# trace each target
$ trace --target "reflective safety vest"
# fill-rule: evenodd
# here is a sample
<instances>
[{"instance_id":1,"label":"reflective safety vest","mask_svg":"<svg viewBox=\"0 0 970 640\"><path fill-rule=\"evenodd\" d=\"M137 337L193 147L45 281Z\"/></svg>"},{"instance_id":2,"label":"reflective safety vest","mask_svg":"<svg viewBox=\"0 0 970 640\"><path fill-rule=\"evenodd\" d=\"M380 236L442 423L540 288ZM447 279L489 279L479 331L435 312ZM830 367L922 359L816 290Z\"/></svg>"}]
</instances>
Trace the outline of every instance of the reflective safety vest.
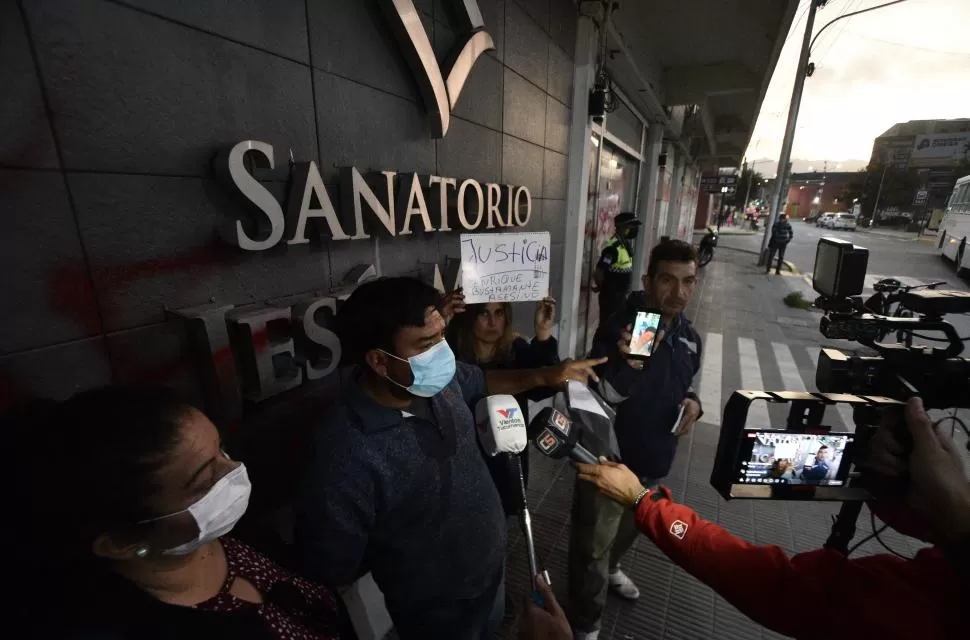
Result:
<instances>
[{"instance_id":1,"label":"reflective safety vest","mask_svg":"<svg viewBox=\"0 0 970 640\"><path fill-rule=\"evenodd\" d=\"M632 273L633 265L632 257L624 242L621 241L618 237L614 236L607 244L604 248L615 247L617 251L617 259L609 268L610 272L627 274Z\"/></svg>"}]
</instances>

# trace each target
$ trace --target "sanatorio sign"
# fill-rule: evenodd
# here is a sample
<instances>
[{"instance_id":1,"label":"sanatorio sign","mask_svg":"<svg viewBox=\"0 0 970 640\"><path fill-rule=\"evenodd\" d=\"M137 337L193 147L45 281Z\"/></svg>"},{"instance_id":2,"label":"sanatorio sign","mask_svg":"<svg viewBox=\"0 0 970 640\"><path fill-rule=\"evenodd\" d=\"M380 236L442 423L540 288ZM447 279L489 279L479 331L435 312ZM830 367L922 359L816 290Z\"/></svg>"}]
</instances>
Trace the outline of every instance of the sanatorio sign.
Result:
<instances>
[{"instance_id":1,"label":"sanatorio sign","mask_svg":"<svg viewBox=\"0 0 970 640\"><path fill-rule=\"evenodd\" d=\"M236 220L221 232L224 239L243 250L264 251L284 242L289 245L308 244L311 239L354 240L368 239L376 234L392 237L419 233L486 230L526 226L531 216L532 200L527 187L479 182L475 180L385 170L364 175L354 166L339 168L340 196L336 207L314 161L292 163L290 188L285 208L247 168L244 161L247 157L257 167L275 168L274 148L265 142L246 139L216 158L216 171L222 181L250 204L253 215Z\"/></svg>"}]
</instances>

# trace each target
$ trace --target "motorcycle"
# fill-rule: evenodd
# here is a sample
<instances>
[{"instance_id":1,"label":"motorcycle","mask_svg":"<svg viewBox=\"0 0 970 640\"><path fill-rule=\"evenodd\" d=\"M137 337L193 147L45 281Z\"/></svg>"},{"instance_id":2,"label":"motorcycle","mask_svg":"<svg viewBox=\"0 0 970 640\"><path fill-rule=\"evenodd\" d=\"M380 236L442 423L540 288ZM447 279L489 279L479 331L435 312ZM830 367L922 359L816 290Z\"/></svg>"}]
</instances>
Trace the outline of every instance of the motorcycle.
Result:
<instances>
[{"instance_id":1,"label":"motorcycle","mask_svg":"<svg viewBox=\"0 0 970 640\"><path fill-rule=\"evenodd\" d=\"M714 249L717 245L718 237L718 231L713 227L708 227L707 232L700 242L698 253L699 259L699 267L704 267L713 259L714 253Z\"/></svg>"},{"instance_id":2,"label":"motorcycle","mask_svg":"<svg viewBox=\"0 0 970 640\"><path fill-rule=\"evenodd\" d=\"M905 286L896 278L887 278L876 282L873 286L875 293L864 302L864 307L872 313L879 315L894 317L913 317L914 313L902 305L901 300L903 294L916 289L926 288L931 290L947 284L943 281L917 285ZM910 331L898 330L896 334L896 341L911 348L913 336ZM892 332L884 331L879 336L877 342L882 342Z\"/></svg>"}]
</instances>

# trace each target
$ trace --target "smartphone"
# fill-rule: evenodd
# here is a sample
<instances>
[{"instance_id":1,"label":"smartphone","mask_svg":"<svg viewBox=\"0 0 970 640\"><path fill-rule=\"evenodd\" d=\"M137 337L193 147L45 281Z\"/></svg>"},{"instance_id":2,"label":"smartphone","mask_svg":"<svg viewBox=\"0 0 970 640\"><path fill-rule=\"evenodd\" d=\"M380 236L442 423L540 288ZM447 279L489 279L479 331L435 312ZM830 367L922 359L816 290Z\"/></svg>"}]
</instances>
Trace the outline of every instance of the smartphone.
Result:
<instances>
[{"instance_id":1,"label":"smartphone","mask_svg":"<svg viewBox=\"0 0 970 640\"><path fill-rule=\"evenodd\" d=\"M648 359L656 347L661 321L661 314L659 310L638 311L632 325L632 335L629 347L629 357L637 359Z\"/></svg>"}]
</instances>

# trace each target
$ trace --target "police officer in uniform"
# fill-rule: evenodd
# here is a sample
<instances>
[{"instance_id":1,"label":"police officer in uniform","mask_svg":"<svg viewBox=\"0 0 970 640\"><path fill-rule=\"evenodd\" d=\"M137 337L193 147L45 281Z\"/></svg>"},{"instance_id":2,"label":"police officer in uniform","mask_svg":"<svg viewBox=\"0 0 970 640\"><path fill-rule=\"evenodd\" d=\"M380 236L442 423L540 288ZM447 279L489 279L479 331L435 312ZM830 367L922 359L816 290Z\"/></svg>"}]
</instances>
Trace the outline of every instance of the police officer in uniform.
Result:
<instances>
[{"instance_id":1,"label":"police officer in uniform","mask_svg":"<svg viewBox=\"0 0 970 640\"><path fill-rule=\"evenodd\" d=\"M624 307L631 284L633 265L633 249L632 244L638 233L641 223L632 212L621 212L614 217L615 234L603 249L593 275L593 291L599 291L599 324L604 324L606 319L616 311Z\"/></svg>"}]
</instances>

